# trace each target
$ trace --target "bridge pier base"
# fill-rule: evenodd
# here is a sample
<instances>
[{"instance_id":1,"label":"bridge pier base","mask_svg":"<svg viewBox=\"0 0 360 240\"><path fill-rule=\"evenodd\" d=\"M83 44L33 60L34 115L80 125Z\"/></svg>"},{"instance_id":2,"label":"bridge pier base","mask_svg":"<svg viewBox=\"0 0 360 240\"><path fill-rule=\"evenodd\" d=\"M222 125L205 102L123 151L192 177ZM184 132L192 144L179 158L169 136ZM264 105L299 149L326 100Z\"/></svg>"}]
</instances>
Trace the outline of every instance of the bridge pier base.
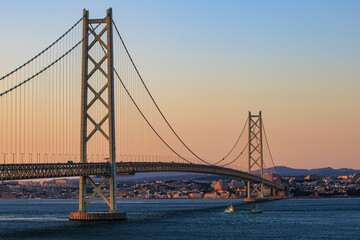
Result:
<instances>
[{"instance_id":1,"label":"bridge pier base","mask_svg":"<svg viewBox=\"0 0 360 240\"><path fill-rule=\"evenodd\" d=\"M78 212L71 212L70 216L70 220L81 221L112 221L127 220L126 213L124 212L84 212L86 213Z\"/></svg>"}]
</instances>

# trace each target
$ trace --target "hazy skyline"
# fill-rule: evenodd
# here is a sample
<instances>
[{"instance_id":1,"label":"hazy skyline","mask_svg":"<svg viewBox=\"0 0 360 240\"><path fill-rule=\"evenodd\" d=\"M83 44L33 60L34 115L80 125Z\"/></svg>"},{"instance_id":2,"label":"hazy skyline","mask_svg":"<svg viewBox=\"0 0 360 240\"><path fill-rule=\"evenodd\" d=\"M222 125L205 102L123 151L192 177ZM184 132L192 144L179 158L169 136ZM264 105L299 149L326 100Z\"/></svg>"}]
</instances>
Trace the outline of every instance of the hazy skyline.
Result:
<instances>
[{"instance_id":1,"label":"hazy skyline","mask_svg":"<svg viewBox=\"0 0 360 240\"><path fill-rule=\"evenodd\" d=\"M205 157L215 159L224 154L236 139L250 111L255 112L262 110L266 130L276 164L299 168L334 167L360 168L360 97L359 93L360 87L360 3L356 1L165 1L65 1L58 2L39 1L1 1L0 18L4 23L0 47L0 72L1 76L25 62L51 43L81 17L83 8L88 9L92 18L104 17L107 8L112 7L115 21L141 73L158 103L176 130L191 147Z\"/></svg>"}]
</instances>

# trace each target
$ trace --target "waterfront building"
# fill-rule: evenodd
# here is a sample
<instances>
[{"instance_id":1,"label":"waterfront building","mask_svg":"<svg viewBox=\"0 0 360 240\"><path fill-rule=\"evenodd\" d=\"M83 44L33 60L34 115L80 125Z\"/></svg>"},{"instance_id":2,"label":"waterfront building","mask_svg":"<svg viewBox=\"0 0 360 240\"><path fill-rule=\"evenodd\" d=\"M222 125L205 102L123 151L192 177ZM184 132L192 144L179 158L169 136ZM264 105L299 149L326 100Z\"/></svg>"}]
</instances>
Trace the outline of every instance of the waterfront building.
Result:
<instances>
[{"instance_id":1,"label":"waterfront building","mask_svg":"<svg viewBox=\"0 0 360 240\"><path fill-rule=\"evenodd\" d=\"M303 179L306 180L319 180L320 178L315 174L311 174L307 176Z\"/></svg>"},{"instance_id":2,"label":"waterfront building","mask_svg":"<svg viewBox=\"0 0 360 240\"><path fill-rule=\"evenodd\" d=\"M190 198L195 199L202 199L203 197L203 193L201 192L197 192L195 193L190 193L189 196Z\"/></svg>"}]
</instances>

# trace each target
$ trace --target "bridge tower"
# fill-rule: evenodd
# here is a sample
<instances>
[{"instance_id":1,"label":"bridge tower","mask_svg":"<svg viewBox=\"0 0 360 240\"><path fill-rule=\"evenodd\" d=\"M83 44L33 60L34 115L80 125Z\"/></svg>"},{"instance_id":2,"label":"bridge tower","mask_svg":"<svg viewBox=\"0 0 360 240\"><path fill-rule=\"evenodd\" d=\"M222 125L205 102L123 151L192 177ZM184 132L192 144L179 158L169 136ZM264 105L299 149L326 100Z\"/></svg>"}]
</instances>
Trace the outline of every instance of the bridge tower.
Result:
<instances>
[{"instance_id":1,"label":"bridge tower","mask_svg":"<svg viewBox=\"0 0 360 240\"><path fill-rule=\"evenodd\" d=\"M264 198L264 190L263 167L263 155L262 132L262 116L260 110L258 115L252 115L249 110L249 146L248 167L248 171L250 174L252 170L256 170L253 168L260 168L260 172L261 182L257 183L247 182L247 199L256 198Z\"/></svg>"},{"instance_id":2,"label":"bridge tower","mask_svg":"<svg viewBox=\"0 0 360 240\"><path fill-rule=\"evenodd\" d=\"M100 19L89 19L89 12L83 9L83 32L82 55L82 81L81 104L81 127L80 150L80 163L87 163L87 146L96 132L100 132L103 137L102 139L107 142L109 147L108 154L108 162L110 166L110 175L106 177L100 184L96 184L89 176L81 176L79 184L79 211L71 213L70 220L111 220L126 219L126 214L117 212L116 199L116 157L115 152L114 89L113 45L112 8L107 10L106 18ZM100 195L110 207L109 213L92 213L86 212L86 207L96 195ZM90 111L96 101L100 101L106 108L104 115L100 117L101 121L96 123ZM103 56L98 63L95 57L91 55L91 49L97 44L102 48ZM94 74L97 70L106 81L101 90L97 90L94 85L97 80ZM108 180L110 183L110 200L100 191ZM86 199L86 185L87 181L95 188L89 199ZM88 134L88 121L92 123L94 127L92 131ZM99 33L94 30L101 25L105 25ZM107 91L107 99L103 99L101 94ZM92 100L88 98L90 90L93 94ZM108 123L108 128L104 127L106 119ZM88 61L91 61L93 66L91 69ZM105 69L101 67L106 64ZM91 43L88 39L92 39Z\"/></svg>"}]
</instances>

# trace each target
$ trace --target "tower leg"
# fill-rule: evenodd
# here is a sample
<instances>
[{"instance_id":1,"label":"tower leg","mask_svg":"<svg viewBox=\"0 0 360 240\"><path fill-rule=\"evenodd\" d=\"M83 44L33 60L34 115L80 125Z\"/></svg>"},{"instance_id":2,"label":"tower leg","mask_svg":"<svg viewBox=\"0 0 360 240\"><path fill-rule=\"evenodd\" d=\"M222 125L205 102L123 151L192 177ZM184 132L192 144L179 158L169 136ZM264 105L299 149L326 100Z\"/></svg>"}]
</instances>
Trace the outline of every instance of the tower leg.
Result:
<instances>
[{"instance_id":1,"label":"tower leg","mask_svg":"<svg viewBox=\"0 0 360 240\"><path fill-rule=\"evenodd\" d=\"M79 185L79 212L84 213L86 212L86 178L85 176L81 176L80 178Z\"/></svg>"},{"instance_id":2,"label":"tower leg","mask_svg":"<svg viewBox=\"0 0 360 240\"><path fill-rule=\"evenodd\" d=\"M117 197L116 190L116 168L115 166L111 166L112 170L111 169L112 174L109 181L110 181L110 212L115 212L117 211L116 198Z\"/></svg>"}]
</instances>

